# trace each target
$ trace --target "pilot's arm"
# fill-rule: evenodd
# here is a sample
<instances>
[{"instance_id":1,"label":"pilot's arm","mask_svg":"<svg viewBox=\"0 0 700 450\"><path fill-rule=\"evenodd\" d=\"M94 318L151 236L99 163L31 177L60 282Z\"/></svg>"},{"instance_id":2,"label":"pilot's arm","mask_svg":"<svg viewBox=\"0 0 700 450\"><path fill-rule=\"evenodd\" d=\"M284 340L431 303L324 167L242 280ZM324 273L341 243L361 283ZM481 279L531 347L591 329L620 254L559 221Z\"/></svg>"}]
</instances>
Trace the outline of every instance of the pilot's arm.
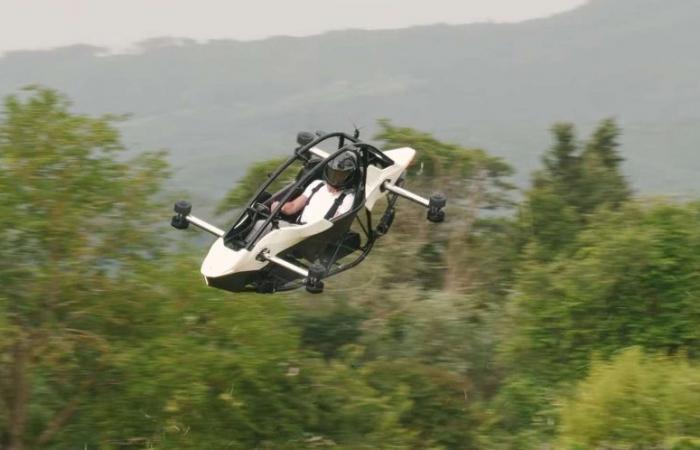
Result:
<instances>
[{"instance_id":1,"label":"pilot's arm","mask_svg":"<svg viewBox=\"0 0 700 450\"><path fill-rule=\"evenodd\" d=\"M300 195L293 200L285 203L281 208L281 212L286 215L293 215L302 210L305 206L307 202L307 197L304 195ZM276 208L278 203L276 200L272 205L272 209Z\"/></svg>"}]
</instances>

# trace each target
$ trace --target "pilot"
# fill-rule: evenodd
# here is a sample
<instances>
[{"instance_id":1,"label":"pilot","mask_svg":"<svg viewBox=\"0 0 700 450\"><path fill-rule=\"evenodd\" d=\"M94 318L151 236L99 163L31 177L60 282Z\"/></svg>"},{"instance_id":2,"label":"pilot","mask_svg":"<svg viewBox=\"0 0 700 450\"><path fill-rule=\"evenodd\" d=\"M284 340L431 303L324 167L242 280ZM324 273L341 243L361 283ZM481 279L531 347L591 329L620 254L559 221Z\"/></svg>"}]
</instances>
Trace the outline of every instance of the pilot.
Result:
<instances>
[{"instance_id":1,"label":"pilot","mask_svg":"<svg viewBox=\"0 0 700 450\"><path fill-rule=\"evenodd\" d=\"M302 194L282 206L281 211L284 215L291 216L301 212L296 223L280 220L276 221L276 227L281 228L314 222L324 218L330 220L351 210L354 202L353 186L358 165L355 153L347 151L337 156L326 165L323 172L323 179L310 183ZM266 220L257 220L250 234L254 235ZM278 206L279 202L275 200L270 207L272 211ZM272 229L268 226L262 235L266 234Z\"/></svg>"},{"instance_id":2,"label":"pilot","mask_svg":"<svg viewBox=\"0 0 700 450\"><path fill-rule=\"evenodd\" d=\"M298 222L302 224L313 222L324 218L330 220L351 210L354 199L352 187L357 169L356 155L352 152L346 151L333 159L324 167L323 179L312 182L301 195L283 205L281 209L282 213L288 216L294 215L301 211ZM273 202L272 207L273 211L277 206L278 202Z\"/></svg>"}]
</instances>

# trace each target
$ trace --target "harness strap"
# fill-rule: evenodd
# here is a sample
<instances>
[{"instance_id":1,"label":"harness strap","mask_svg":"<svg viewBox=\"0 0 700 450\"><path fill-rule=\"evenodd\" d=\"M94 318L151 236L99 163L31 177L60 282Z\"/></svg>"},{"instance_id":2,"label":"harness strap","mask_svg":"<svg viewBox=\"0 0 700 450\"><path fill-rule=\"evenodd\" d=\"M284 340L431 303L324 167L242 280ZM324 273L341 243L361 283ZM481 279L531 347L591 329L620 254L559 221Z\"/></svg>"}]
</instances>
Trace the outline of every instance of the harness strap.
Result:
<instances>
[{"instance_id":1,"label":"harness strap","mask_svg":"<svg viewBox=\"0 0 700 450\"><path fill-rule=\"evenodd\" d=\"M348 191L344 191L335 199L333 204L329 210L323 218L327 220L331 220L335 215L342 204L344 200L347 195ZM309 204L313 197L321 188L325 186L326 183L320 182L313 188L308 198L304 207L305 209ZM301 214L298 219L300 224Z\"/></svg>"},{"instance_id":2,"label":"harness strap","mask_svg":"<svg viewBox=\"0 0 700 450\"><path fill-rule=\"evenodd\" d=\"M305 204L305 207L308 206L312 198L324 185L324 183L323 182L319 182L312 190Z\"/></svg>"},{"instance_id":3,"label":"harness strap","mask_svg":"<svg viewBox=\"0 0 700 450\"><path fill-rule=\"evenodd\" d=\"M335 200L333 204L327 213L324 218L327 220L331 220L335 215L338 209L342 203L347 194L344 190Z\"/></svg>"},{"instance_id":4,"label":"harness strap","mask_svg":"<svg viewBox=\"0 0 700 450\"><path fill-rule=\"evenodd\" d=\"M302 208L302 211L308 206L311 200L316 193L325 185L323 182L319 182L312 190L310 194L305 203L304 208ZM301 213L297 218L297 223L302 224L301 219Z\"/></svg>"}]
</instances>

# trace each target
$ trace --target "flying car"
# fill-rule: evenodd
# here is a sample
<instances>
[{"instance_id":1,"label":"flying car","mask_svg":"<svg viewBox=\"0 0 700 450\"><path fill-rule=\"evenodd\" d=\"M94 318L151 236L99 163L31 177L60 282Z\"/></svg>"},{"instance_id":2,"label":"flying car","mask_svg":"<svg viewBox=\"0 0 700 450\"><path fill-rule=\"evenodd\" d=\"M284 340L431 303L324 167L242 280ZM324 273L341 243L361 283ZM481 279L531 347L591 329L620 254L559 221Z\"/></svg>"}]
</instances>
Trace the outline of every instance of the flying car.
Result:
<instances>
[{"instance_id":1,"label":"flying car","mask_svg":"<svg viewBox=\"0 0 700 450\"><path fill-rule=\"evenodd\" d=\"M405 172L417 153L414 149L406 147L383 151L359 139L359 131L349 135L343 132L323 133L300 132L297 137L297 145L292 156L270 175L257 191L228 230L222 230L191 214L192 206L188 201L179 201L175 203L171 226L183 230L193 225L217 237L201 265L201 272L207 285L233 292L253 291L263 293L272 293L305 287L311 293L323 292L324 280L359 265L371 251L376 240L388 232L394 220L397 200L404 198L427 208L427 221L442 222L445 217L446 196L437 193L425 198L403 188ZM354 156L358 166L345 189L353 193L351 206L348 211L331 218L327 217L305 223L299 222L299 213L288 216L283 215L283 205L299 196L313 183L322 178L326 167L337 157L349 152ZM372 209L379 205L385 209L374 215ZM279 227L281 220L293 226ZM372 217L380 217L374 225ZM271 192L276 185L278 190Z\"/></svg>"}]
</instances>

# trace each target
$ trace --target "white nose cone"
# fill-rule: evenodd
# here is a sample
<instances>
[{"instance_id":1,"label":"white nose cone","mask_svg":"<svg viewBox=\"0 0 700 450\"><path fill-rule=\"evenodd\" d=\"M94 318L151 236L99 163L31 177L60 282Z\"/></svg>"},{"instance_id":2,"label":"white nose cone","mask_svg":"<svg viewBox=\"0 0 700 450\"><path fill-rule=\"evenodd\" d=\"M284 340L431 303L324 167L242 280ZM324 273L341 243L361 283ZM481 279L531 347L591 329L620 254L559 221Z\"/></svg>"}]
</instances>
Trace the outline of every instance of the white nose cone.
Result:
<instances>
[{"instance_id":1,"label":"white nose cone","mask_svg":"<svg viewBox=\"0 0 700 450\"><path fill-rule=\"evenodd\" d=\"M400 148L386 151L383 153L394 161L395 165L400 167L404 170L406 169L415 156L416 151L413 148L407 147Z\"/></svg>"},{"instance_id":2,"label":"white nose cone","mask_svg":"<svg viewBox=\"0 0 700 450\"><path fill-rule=\"evenodd\" d=\"M215 242L210 249L201 266L201 273L206 277L214 278L226 275L232 273L236 268L241 258L241 252L250 253L246 250L241 250L235 251L225 246L223 239L219 238Z\"/></svg>"}]
</instances>

